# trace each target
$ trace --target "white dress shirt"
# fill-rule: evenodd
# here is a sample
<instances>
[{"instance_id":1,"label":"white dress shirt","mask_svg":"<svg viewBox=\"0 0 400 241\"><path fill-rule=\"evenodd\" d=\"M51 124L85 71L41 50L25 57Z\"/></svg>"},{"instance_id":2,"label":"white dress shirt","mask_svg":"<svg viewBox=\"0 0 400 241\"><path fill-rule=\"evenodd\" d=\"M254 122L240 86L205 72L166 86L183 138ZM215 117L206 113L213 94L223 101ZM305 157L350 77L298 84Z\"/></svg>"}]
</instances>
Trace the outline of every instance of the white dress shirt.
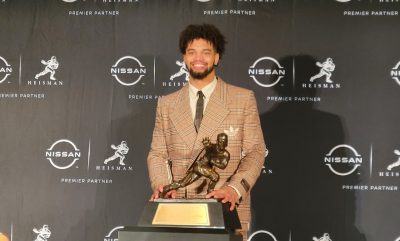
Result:
<instances>
[{"instance_id":1,"label":"white dress shirt","mask_svg":"<svg viewBox=\"0 0 400 241\"><path fill-rule=\"evenodd\" d=\"M190 106L193 120L194 120L196 112L196 105L198 98L198 94L197 94L200 90L194 87L189 81L189 92ZM204 106L203 113L204 113L209 100L217 84L217 78L215 77L213 81L212 81L204 87L201 90L202 91L204 95Z\"/></svg>"}]
</instances>

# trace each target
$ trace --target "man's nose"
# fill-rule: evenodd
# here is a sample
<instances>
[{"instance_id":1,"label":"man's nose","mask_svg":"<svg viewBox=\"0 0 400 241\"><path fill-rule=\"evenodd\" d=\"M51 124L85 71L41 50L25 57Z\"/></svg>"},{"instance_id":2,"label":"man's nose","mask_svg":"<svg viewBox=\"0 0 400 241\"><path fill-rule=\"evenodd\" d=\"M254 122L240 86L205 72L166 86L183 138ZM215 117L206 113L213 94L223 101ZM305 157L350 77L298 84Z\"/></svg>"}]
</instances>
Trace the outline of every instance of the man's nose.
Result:
<instances>
[{"instance_id":1,"label":"man's nose","mask_svg":"<svg viewBox=\"0 0 400 241\"><path fill-rule=\"evenodd\" d=\"M204 58L204 54L200 52L196 52L198 53L195 53L194 58L194 60L203 60Z\"/></svg>"}]
</instances>

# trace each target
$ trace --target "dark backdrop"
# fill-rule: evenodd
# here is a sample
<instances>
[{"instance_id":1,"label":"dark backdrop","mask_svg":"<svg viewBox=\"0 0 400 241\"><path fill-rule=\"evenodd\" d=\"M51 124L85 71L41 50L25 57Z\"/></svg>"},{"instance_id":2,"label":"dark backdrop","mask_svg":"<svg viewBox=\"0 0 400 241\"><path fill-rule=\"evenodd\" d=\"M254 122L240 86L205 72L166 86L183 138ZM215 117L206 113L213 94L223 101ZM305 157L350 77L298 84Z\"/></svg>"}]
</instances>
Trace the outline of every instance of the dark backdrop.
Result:
<instances>
[{"instance_id":1,"label":"dark backdrop","mask_svg":"<svg viewBox=\"0 0 400 241\"><path fill-rule=\"evenodd\" d=\"M162 0L31 0L0 0L0 231L14 241L36 240L37 232L46 225L51 232L49 240L116 241L118 229L124 225L134 225L151 193L147 173L146 160L154 124L154 113L158 97L175 91L186 83L184 72L171 80L171 76L179 73L181 67L175 62L182 61L177 45L179 32L189 23L212 23L222 30L228 41L227 48L217 72L227 82L253 90L256 94L262 126L269 151L261 176L252 192L253 215L252 240L327 241L327 235L334 241L394 241L400 238L399 224L400 212L398 208L400 167L387 168L400 158L399 120L400 83L399 77L400 2L377 0ZM111 146L119 146L124 140L129 149L125 155L124 166L119 164L119 158L103 163L116 152ZM46 66L53 55L59 68ZM327 67L329 57L335 68ZM310 82L312 76L320 77Z\"/></svg>"}]
</instances>

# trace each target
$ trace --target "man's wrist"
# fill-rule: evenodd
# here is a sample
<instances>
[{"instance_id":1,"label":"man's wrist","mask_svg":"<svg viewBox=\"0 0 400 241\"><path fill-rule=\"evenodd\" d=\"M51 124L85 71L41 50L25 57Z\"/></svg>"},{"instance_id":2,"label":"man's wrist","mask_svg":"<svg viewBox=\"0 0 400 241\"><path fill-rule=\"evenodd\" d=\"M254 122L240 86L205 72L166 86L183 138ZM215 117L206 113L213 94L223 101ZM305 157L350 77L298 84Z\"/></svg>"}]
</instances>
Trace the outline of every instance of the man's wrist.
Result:
<instances>
[{"instance_id":1,"label":"man's wrist","mask_svg":"<svg viewBox=\"0 0 400 241\"><path fill-rule=\"evenodd\" d=\"M239 203L240 198L241 200L241 195L238 189L232 185L228 184L230 185L226 185L229 187L233 189L237 195L238 199L237 197L237 203Z\"/></svg>"}]
</instances>

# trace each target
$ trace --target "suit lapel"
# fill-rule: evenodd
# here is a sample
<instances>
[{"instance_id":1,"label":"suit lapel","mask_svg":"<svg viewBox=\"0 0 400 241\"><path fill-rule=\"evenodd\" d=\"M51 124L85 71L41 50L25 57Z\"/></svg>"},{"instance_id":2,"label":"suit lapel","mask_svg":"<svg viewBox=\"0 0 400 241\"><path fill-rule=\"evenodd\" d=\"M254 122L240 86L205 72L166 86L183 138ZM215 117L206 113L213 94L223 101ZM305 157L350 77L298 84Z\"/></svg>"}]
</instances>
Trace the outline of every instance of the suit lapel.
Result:
<instances>
[{"instance_id":1,"label":"suit lapel","mask_svg":"<svg viewBox=\"0 0 400 241\"><path fill-rule=\"evenodd\" d=\"M176 129L179 134L186 144L188 149L192 150L197 134L195 130L191 112L190 105L188 89L188 84L180 90L179 96L175 105L174 111L172 113L170 118Z\"/></svg>"},{"instance_id":2,"label":"suit lapel","mask_svg":"<svg viewBox=\"0 0 400 241\"><path fill-rule=\"evenodd\" d=\"M219 127L229 113L229 111L226 106L226 84L219 78L215 89L211 96L202 119L201 126L196 138L194 145L194 150L202 148L202 144L201 142L204 137L211 137Z\"/></svg>"}]
</instances>

